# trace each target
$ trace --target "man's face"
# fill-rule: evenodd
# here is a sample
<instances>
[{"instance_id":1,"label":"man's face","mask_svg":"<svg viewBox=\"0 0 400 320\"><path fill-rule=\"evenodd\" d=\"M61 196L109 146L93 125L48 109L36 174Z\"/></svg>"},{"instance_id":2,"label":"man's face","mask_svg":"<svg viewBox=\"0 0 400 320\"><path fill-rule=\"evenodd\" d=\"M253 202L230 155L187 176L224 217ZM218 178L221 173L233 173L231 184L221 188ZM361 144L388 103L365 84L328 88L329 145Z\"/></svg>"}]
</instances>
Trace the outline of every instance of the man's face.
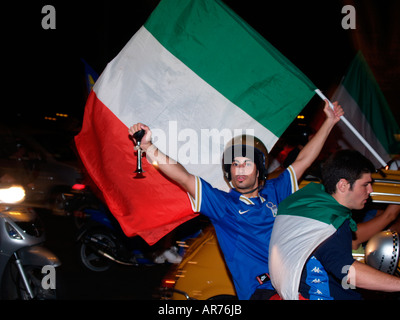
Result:
<instances>
[{"instance_id":1,"label":"man's face","mask_svg":"<svg viewBox=\"0 0 400 320\"><path fill-rule=\"evenodd\" d=\"M231 181L234 187L241 192L245 192L253 189L258 186L258 171L254 162L248 158L244 157L235 157L232 163L231 168Z\"/></svg>"},{"instance_id":2,"label":"man's face","mask_svg":"<svg viewBox=\"0 0 400 320\"><path fill-rule=\"evenodd\" d=\"M353 185L352 189L348 188L345 198L346 206L351 209L355 209L357 210L362 209L365 205L368 199L371 192L373 191L372 186L372 179L370 173L364 173L360 179L356 180Z\"/></svg>"}]
</instances>

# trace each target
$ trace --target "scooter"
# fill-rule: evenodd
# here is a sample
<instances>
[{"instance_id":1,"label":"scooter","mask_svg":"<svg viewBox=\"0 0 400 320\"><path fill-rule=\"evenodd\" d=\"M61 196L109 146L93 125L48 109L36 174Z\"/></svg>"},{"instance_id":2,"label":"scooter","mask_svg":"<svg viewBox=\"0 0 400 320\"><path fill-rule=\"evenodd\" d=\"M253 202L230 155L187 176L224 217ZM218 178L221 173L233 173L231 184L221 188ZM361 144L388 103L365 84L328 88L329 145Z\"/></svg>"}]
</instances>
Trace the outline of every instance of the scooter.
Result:
<instances>
[{"instance_id":1,"label":"scooter","mask_svg":"<svg viewBox=\"0 0 400 320\"><path fill-rule=\"evenodd\" d=\"M21 205L25 197L25 190L20 186L10 186L0 185L0 294L2 299L18 299L27 300L38 299L40 300L56 298L56 273L55 268L61 265L59 259L51 252L41 245L45 241L44 229L36 213L33 209Z\"/></svg>"},{"instance_id":2,"label":"scooter","mask_svg":"<svg viewBox=\"0 0 400 320\"><path fill-rule=\"evenodd\" d=\"M109 270L114 264L118 264L128 266L141 266L139 265L151 266L166 262L179 263L187 246L185 240L196 237L200 234L202 225L207 222L200 222L196 221L192 222L193 226L186 228L185 232L180 232L177 236L179 240L172 247L168 249L166 255L170 257L167 261L161 257L154 257L155 250L154 247L150 246L140 237L127 237L123 232L118 222L111 213L106 205L98 199L95 198L89 187L85 187L82 185L75 185L69 194L64 194L66 214L72 216L78 227L77 235L78 258L83 267L87 270L95 272L104 272Z\"/></svg>"},{"instance_id":3,"label":"scooter","mask_svg":"<svg viewBox=\"0 0 400 320\"><path fill-rule=\"evenodd\" d=\"M84 210L87 218L86 222L79 231L77 239L78 241L78 252L80 261L84 267L91 271L98 272L103 272L109 270L114 263L127 266L151 265L155 264L145 255L146 246L142 240L138 237L129 238L125 236L120 228L106 207L103 206L98 209L90 209L88 208Z\"/></svg>"}]
</instances>

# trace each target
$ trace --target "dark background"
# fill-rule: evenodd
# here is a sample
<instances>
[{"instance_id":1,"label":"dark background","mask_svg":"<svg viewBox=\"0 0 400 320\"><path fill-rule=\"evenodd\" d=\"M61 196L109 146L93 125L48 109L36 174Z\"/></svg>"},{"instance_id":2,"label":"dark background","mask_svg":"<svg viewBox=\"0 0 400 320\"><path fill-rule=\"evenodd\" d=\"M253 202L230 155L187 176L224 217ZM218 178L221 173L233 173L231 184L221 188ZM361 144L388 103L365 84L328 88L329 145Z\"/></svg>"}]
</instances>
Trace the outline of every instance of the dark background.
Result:
<instances>
[{"instance_id":1,"label":"dark background","mask_svg":"<svg viewBox=\"0 0 400 320\"><path fill-rule=\"evenodd\" d=\"M2 25L4 60L4 75L7 85L3 94L3 120L18 114L18 121L26 118L41 121L45 115L51 116L57 112L69 114L69 126L78 131L87 95L84 78L82 58L100 75L107 63L112 60L146 20L160 0L108 1L36 1L3 5ZM362 50L399 124L400 122L399 98L397 91L400 86L400 2L395 0L384 0L274 1L239 0L224 0L227 4L298 67L328 96L335 90L357 51ZM44 16L41 12L44 5L53 5L56 10L56 29L42 29L41 22ZM341 23L346 14L341 12L345 4L354 5L356 12L356 30L344 30ZM315 107L320 107L320 100L314 98L314 106L308 107L311 115Z\"/></svg>"},{"instance_id":2,"label":"dark background","mask_svg":"<svg viewBox=\"0 0 400 320\"><path fill-rule=\"evenodd\" d=\"M100 75L108 62L114 58L133 35L143 24L160 0L46 1L33 0L31 1L6 3L1 6L2 53L1 57L2 97L0 122L13 125L29 122L40 127L50 127L63 130L73 135L79 132L87 95L83 59ZM296 1L223 0L301 70L329 97L337 87L358 50L362 51L392 109L396 120L400 123L400 99L398 93L400 86L400 0L356 0ZM84 274L78 266L74 251L75 235L68 216L46 216L47 246L59 256L63 264L57 276L63 282L60 286L63 290L61 299L152 299L153 292L166 270L166 266L157 266L152 269L138 269L118 268L116 272L106 276ZM344 30L341 23L344 16L341 12L345 4L352 4L356 10L356 30ZM41 12L44 5L53 5L56 10L56 29L43 30L41 23L44 16ZM317 96L311 100L305 111L306 117L311 117L323 104ZM56 113L69 114L68 118L57 118ZM47 121L45 117L56 118L56 121Z\"/></svg>"}]
</instances>

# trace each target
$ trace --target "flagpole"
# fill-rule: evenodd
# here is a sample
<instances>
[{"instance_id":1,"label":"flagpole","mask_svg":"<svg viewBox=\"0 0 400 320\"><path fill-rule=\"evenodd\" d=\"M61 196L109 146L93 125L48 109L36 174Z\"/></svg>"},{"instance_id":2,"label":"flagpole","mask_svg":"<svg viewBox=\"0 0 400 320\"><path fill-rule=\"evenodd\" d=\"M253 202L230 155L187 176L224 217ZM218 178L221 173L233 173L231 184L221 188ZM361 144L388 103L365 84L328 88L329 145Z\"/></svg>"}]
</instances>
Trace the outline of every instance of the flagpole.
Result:
<instances>
[{"instance_id":1,"label":"flagpole","mask_svg":"<svg viewBox=\"0 0 400 320\"><path fill-rule=\"evenodd\" d=\"M361 135L353 126L343 115L340 120L347 125L347 126L356 136L380 163L384 168L387 164L371 146ZM333 110L334 107L330 100L318 89L314 91L320 96L322 100L328 100L330 106Z\"/></svg>"}]
</instances>

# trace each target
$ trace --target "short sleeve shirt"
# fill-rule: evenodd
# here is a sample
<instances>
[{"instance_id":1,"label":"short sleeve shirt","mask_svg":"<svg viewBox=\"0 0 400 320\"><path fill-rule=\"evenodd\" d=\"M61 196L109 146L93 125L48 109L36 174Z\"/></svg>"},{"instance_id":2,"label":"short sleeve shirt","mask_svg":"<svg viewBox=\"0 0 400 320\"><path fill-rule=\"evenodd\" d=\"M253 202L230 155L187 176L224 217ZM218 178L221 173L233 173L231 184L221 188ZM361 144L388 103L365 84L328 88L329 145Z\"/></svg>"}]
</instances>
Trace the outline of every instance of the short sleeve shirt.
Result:
<instances>
[{"instance_id":1,"label":"short sleeve shirt","mask_svg":"<svg viewBox=\"0 0 400 320\"><path fill-rule=\"evenodd\" d=\"M258 197L254 198L248 198L233 189L229 193L214 188L201 178L196 177L196 194L195 198L190 197L194 211L199 212L209 217L215 228L220 246L223 252L225 260L232 275L236 290L239 299L249 299L256 289L260 287L264 289L274 289L269 281L261 285L256 279L261 274L268 273L268 254L270 238L279 203L289 195L298 189L296 177L292 167L288 167L281 175L274 179L267 180Z\"/></svg>"}]
</instances>

